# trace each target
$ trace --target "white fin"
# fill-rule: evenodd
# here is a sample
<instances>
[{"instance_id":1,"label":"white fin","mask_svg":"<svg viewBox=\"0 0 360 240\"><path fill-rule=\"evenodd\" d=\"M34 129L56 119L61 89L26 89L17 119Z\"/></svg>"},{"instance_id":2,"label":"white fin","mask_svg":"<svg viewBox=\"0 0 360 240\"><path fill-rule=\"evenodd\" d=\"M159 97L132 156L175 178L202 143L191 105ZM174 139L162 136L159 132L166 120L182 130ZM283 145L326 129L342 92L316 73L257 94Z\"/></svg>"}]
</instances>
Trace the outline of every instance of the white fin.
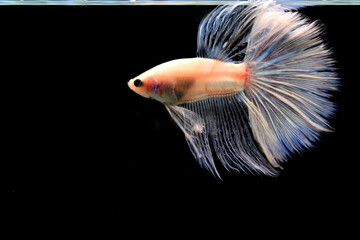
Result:
<instances>
[{"instance_id":1,"label":"white fin","mask_svg":"<svg viewBox=\"0 0 360 240\"><path fill-rule=\"evenodd\" d=\"M248 40L248 36L251 31L255 18L267 9L269 5L273 5L273 1L252 1L249 3L245 2L233 3L226 5L221 5L216 8L202 20L198 30L197 45L197 57L218 59L224 61L239 62L243 60Z\"/></svg>"},{"instance_id":2,"label":"white fin","mask_svg":"<svg viewBox=\"0 0 360 240\"><path fill-rule=\"evenodd\" d=\"M242 93L241 97L249 110L250 124L254 134L268 160L275 166L280 162L285 161L288 156L295 152L300 152L305 148L310 148L317 139L320 132L331 130L327 120L333 113L335 105L327 98L331 96L329 92L336 90L337 80L332 68L333 62L330 56L330 52L326 47L321 38L321 29L316 22L310 22L296 12L273 11L271 7L268 11L257 16L248 39L248 44L244 61L248 66L250 74L246 90Z\"/></svg>"},{"instance_id":3,"label":"white fin","mask_svg":"<svg viewBox=\"0 0 360 240\"><path fill-rule=\"evenodd\" d=\"M184 133L188 144L194 156L198 161L201 167L210 172L215 176L221 179L219 174L216 169L212 155L210 147L204 120L201 116L196 113L184 108L179 106L169 105L165 105L170 115Z\"/></svg>"},{"instance_id":4,"label":"white fin","mask_svg":"<svg viewBox=\"0 0 360 240\"><path fill-rule=\"evenodd\" d=\"M248 6L233 4L218 7L203 20L198 30L198 56L239 63L243 61L248 67L249 74L244 91L233 95L212 97L178 106L173 112L192 112L184 115L201 120L205 127L203 132L195 134L191 126L187 126L185 121L178 120L175 113L171 115L184 131L194 155L201 164L217 174L211 153L212 148L227 170L242 170L246 172L255 172L267 175L277 175L276 169L292 154L313 146L320 133L332 130L327 119L334 113L334 104L329 100L330 92L337 89L337 78L332 68L333 62L327 49L321 38L321 28L317 22L311 22L298 13L288 8L276 5L274 1L254 1Z\"/></svg>"},{"instance_id":5,"label":"white fin","mask_svg":"<svg viewBox=\"0 0 360 240\"><path fill-rule=\"evenodd\" d=\"M247 2L245 1L220 5L204 18L199 26L197 40L197 57L218 59L219 60L233 62L242 62L245 56L250 35L253 30L253 26L264 13L274 12L283 13L287 11L289 12L306 5L302 5L294 1L290 1L280 0L281 6L275 3L277 1L268 0L250 0Z\"/></svg>"},{"instance_id":6,"label":"white fin","mask_svg":"<svg viewBox=\"0 0 360 240\"><path fill-rule=\"evenodd\" d=\"M218 158L227 170L232 171L241 171L249 173L257 173L272 176L277 175L277 171L269 164L261 153L253 139L246 110L239 100L239 93L232 95L211 97L201 100L182 104L178 106L166 106L170 114L185 134L187 140L194 156L198 161L202 167L208 170L215 176L220 178L215 166L212 154L212 150L215 152Z\"/></svg>"}]
</instances>

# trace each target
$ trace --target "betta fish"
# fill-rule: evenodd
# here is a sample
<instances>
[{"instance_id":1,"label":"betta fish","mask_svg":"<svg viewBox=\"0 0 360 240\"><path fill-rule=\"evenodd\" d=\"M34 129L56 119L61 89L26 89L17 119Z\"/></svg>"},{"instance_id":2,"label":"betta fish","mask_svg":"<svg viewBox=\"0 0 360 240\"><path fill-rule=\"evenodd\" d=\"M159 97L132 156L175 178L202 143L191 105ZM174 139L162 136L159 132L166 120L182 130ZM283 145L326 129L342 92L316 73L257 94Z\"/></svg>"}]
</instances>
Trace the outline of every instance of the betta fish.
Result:
<instances>
[{"instance_id":1,"label":"betta fish","mask_svg":"<svg viewBox=\"0 0 360 240\"><path fill-rule=\"evenodd\" d=\"M334 114L334 105L330 100L330 92L336 90L338 81L334 68L334 61L331 57L331 52L322 39L323 32L320 23L311 21L292 8L279 5L272 1L250 1L247 5L236 3L219 6L204 18L199 26L197 40L197 57L173 60L159 65L130 80L128 84L131 90L144 97L157 100L164 105L172 118L183 132L192 154L201 166L215 176L221 179L214 162L215 154L226 170L272 176L277 176L282 168L282 164L293 155L313 146L318 139L321 132L332 132L328 119Z\"/></svg>"}]
</instances>

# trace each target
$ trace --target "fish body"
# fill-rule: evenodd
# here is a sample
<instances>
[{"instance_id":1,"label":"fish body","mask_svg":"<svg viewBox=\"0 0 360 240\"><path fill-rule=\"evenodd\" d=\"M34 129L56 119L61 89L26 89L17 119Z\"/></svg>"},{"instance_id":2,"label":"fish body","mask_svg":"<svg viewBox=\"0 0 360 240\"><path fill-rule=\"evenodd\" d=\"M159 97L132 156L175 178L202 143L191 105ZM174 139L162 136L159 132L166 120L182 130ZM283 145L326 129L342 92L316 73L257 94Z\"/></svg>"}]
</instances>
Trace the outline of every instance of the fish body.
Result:
<instances>
[{"instance_id":1,"label":"fish body","mask_svg":"<svg viewBox=\"0 0 360 240\"><path fill-rule=\"evenodd\" d=\"M330 100L330 93L337 90L338 79L334 70L334 61L331 57L331 53L322 39L323 30L317 22L312 22L293 9L278 5L273 1L250 1L247 7L241 3L233 3L215 8L211 13L204 18L199 27L197 42L197 57L170 61L159 65L130 80L128 84L132 90L141 96L154 99L164 104L171 117L183 132L190 149L198 163L217 178L221 178L214 163L216 157L227 170L271 176L277 176L282 168L282 163L287 161L291 156L313 146L318 139L321 132L333 131L327 120L334 114L334 105Z\"/></svg>"},{"instance_id":2,"label":"fish body","mask_svg":"<svg viewBox=\"0 0 360 240\"><path fill-rule=\"evenodd\" d=\"M247 77L247 67L243 64L238 64L207 58L189 58L187 59L178 59L161 64L130 80L128 84L130 88L145 97L152 98L166 104L173 104L177 105L182 103L194 101L211 96L231 94L242 90ZM133 84L135 80L139 80L143 83L141 87L137 87Z\"/></svg>"}]
</instances>

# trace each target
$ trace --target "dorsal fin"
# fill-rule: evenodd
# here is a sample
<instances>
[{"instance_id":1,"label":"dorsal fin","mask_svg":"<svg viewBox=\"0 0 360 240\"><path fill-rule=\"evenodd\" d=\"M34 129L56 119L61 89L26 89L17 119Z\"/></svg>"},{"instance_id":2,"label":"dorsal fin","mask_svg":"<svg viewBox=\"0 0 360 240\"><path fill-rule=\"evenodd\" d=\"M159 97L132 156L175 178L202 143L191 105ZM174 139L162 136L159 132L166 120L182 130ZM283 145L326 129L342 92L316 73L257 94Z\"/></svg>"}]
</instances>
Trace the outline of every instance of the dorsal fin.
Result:
<instances>
[{"instance_id":1,"label":"dorsal fin","mask_svg":"<svg viewBox=\"0 0 360 240\"><path fill-rule=\"evenodd\" d=\"M257 1L248 6L246 2L232 3L225 5L219 6L203 19L199 27L197 41L197 56L200 57L217 59L223 61L238 62L242 61L245 56L245 52L248 40L248 36L252 28L256 16L258 16L260 12L265 11L268 5L273 3L270 1L265 3L262 1Z\"/></svg>"}]
</instances>

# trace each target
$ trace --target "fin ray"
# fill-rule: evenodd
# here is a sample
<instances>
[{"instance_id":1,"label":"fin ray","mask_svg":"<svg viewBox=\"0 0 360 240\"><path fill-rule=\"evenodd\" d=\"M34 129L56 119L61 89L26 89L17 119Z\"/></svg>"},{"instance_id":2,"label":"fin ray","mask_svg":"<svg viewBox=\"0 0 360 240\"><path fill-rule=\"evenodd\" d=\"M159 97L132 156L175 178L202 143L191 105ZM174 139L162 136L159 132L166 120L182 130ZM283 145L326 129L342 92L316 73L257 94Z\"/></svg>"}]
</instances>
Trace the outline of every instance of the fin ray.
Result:
<instances>
[{"instance_id":1,"label":"fin ray","mask_svg":"<svg viewBox=\"0 0 360 240\"><path fill-rule=\"evenodd\" d=\"M334 104L329 100L330 92L336 90L337 84L337 79L332 67L333 61L330 56L330 52L325 46L321 38L321 28L316 22L310 23L297 12L275 11L270 10L259 15L254 22L252 31L249 36L248 47L244 61L248 66L250 74L247 89L240 95L249 109L251 128L255 138L259 143L268 160L274 164L285 161L288 156L295 152L300 152L305 148L311 148L321 132L332 131L327 119L334 113Z\"/></svg>"},{"instance_id":2,"label":"fin ray","mask_svg":"<svg viewBox=\"0 0 360 240\"><path fill-rule=\"evenodd\" d=\"M214 154L227 170L276 176L281 165L292 154L307 148L311 148L322 132L332 131L327 119L332 116L335 106L329 99L331 92L337 90L337 78L334 72L330 51L323 42L321 36L322 30L317 22L310 22L299 14L275 3L274 1L252 1L248 7L238 3L218 7L203 20L198 31L198 40L197 56L237 63L243 62L247 67L248 75L245 90L233 94L212 96L175 106L167 105L166 107L171 116L183 131L192 153L202 167L220 179L214 160Z\"/></svg>"},{"instance_id":3,"label":"fin ray","mask_svg":"<svg viewBox=\"0 0 360 240\"><path fill-rule=\"evenodd\" d=\"M210 172L215 176L221 179L219 174L215 166L210 147L209 142L206 131L204 119L198 114L185 108L179 106L171 105L165 105L170 115L177 125L178 125L185 135L187 142L192 153L197 160L201 167Z\"/></svg>"},{"instance_id":4,"label":"fin ray","mask_svg":"<svg viewBox=\"0 0 360 240\"><path fill-rule=\"evenodd\" d=\"M261 153L252 134L249 124L248 114L245 106L240 102L241 100L239 93L237 94L214 96L191 102L184 103L178 106L167 106L168 110L172 112L171 116L183 131L194 156L203 167L208 170L214 175L220 178L216 169L211 151L215 152L217 157L225 168L230 171L241 171L249 173L276 176L277 172ZM197 120L181 120L183 113L184 111L189 118L195 116L203 121L204 129L198 137L199 133L195 131L196 127L186 126L189 124L197 124Z\"/></svg>"},{"instance_id":5,"label":"fin ray","mask_svg":"<svg viewBox=\"0 0 360 240\"><path fill-rule=\"evenodd\" d=\"M253 20L259 10L259 3L255 3L247 7L242 3L235 4L219 6L203 19L199 27L198 34L198 41L197 53L198 57L212 58L224 61L232 61L240 56L245 51L247 39L246 37L249 33L252 26ZM236 61L242 60L243 57Z\"/></svg>"}]
</instances>

